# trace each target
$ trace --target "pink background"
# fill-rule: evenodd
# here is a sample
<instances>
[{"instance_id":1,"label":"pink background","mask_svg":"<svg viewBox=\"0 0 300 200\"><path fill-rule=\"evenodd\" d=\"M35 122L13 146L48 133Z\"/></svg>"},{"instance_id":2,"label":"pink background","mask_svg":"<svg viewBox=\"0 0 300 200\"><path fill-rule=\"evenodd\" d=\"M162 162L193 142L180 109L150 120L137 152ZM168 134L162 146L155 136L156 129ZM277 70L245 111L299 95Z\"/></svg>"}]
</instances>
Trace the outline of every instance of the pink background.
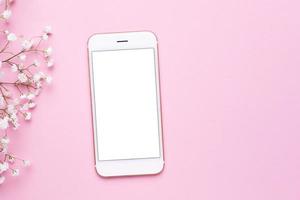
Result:
<instances>
[{"instance_id":1,"label":"pink background","mask_svg":"<svg viewBox=\"0 0 300 200\"><path fill-rule=\"evenodd\" d=\"M46 25L51 24L55 34L52 39L51 43L55 51L56 66L53 72L54 82L39 99L39 104L33 116L33 121L25 126L12 138L13 144L12 150L21 156L30 159L33 163L32 168L23 170L20 178L10 178L0 189L0 200L36 200L69 199L76 200L113 199L144 200L157 199L250 200L300 200L300 194L300 44L300 2L296 0L187 0L183 1L165 0L144 1L140 0L92 0L88 1L60 0L29 0L25 1L17 0L13 8L14 14L10 29L29 36L38 33ZM95 32L133 31L134 30L152 30L157 34L159 41L166 166L164 172L157 176L104 179L99 177L94 170L93 143L91 124L86 42L88 37Z\"/></svg>"}]
</instances>

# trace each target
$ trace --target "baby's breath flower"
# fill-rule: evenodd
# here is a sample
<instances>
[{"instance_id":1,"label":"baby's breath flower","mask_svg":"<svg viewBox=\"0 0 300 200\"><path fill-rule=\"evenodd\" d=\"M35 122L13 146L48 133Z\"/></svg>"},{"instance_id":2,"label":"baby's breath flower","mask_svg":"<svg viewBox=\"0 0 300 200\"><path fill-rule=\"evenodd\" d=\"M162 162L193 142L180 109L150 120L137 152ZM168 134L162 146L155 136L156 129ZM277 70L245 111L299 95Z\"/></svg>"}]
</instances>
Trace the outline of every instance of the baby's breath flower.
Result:
<instances>
[{"instance_id":1,"label":"baby's breath flower","mask_svg":"<svg viewBox=\"0 0 300 200\"><path fill-rule=\"evenodd\" d=\"M49 37L48 34L44 33L42 36L43 41L44 40L48 40Z\"/></svg>"},{"instance_id":2,"label":"baby's breath flower","mask_svg":"<svg viewBox=\"0 0 300 200\"><path fill-rule=\"evenodd\" d=\"M7 20L11 17L12 13L11 10L10 10L6 9L8 10L4 10L2 14L2 18L6 20Z\"/></svg>"},{"instance_id":3,"label":"baby's breath flower","mask_svg":"<svg viewBox=\"0 0 300 200\"><path fill-rule=\"evenodd\" d=\"M53 33L50 31L52 31L52 27L50 26L45 26L44 31L44 33L49 34Z\"/></svg>"},{"instance_id":4,"label":"baby's breath flower","mask_svg":"<svg viewBox=\"0 0 300 200\"><path fill-rule=\"evenodd\" d=\"M9 168L9 164L6 162L2 162L4 163L0 163L0 173L7 171Z\"/></svg>"},{"instance_id":5,"label":"baby's breath flower","mask_svg":"<svg viewBox=\"0 0 300 200\"><path fill-rule=\"evenodd\" d=\"M4 138L3 136L0 140L1 145L2 144L7 144L5 145L9 144L10 141L8 137L6 135Z\"/></svg>"},{"instance_id":6,"label":"baby's breath flower","mask_svg":"<svg viewBox=\"0 0 300 200\"><path fill-rule=\"evenodd\" d=\"M18 70L18 68L16 64L13 64L11 67L11 71L13 72L17 72Z\"/></svg>"},{"instance_id":7,"label":"baby's breath flower","mask_svg":"<svg viewBox=\"0 0 300 200\"><path fill-rule=\"evenodd\" d=\"M8 158L8 162L12 164L15 162L15 158L13 156L9 155Z\"/></svg>"},{"instance_id":8,"label":"baby's breath flower","mask_svg":"<svg viewBox=\"0 0 300 200\"><path fill-rule=\"evenodd\" d=\"M20 125L18 121L19 120L13 120L12 122L13 128L14 130L18 129Z\"/></svg>"},{"instance_id":9,"label":"baby's breath flower","mask_svg":"<svg viewBox=\"0 0 300 200\"><path fill-rule=\"evenodd\" d=\"M53 47L49 47L44 50L45 56L46 57L47 57L51 56L53 51L52 48Z\"/></svg>"},{"instance_id":10,"label":"baby's breath flower","mask_svg":"<svg viewBox=\"0 0 300 200\"><path fill-rule=\"evenodd\" d=\"M27 99L30 100L34 99L35 95L34 93L30 93L27 95Z\"/></svg>"},{"instance_id":11,"label":"baby's breath flower","mask_svg":"<svg viewBox=\"0 0 300 200\"><path fill-rule=\"evenodd\" d=\"M40 62L39 61L35 59L33 62L33 65L36 67L40 66Z\"/></svg>"},{"instance_id":12,"label":"baby's breath flower","mask_svg":"<svg viewBox=\"0 0 300 200\"><path fill-rule=\"evenodd\" d=\"M8 128L9 127L8 118L6 117L4 118L0 118L0 129L4 130Z\"/></svg>"},{"instance_id":13,"label":"baby's breath flower","mask_svg":"<svg viewBox=\"0 0 300 200\"><path fill-rule=\"evenodd\" d=\"M17 36L13 33L8 33L7 36L7 40L10 42L16 41L17 40Z\"/></svg>"},{"instance_id":14,"label":"baby's breath flower","mask_svg":"<svg viewBox=\"0 0 300 200\"><path fill-rule=\"evenodd\" d=\"M19 169L12 169L12 176L19 176L20 172Z\"/></svg>"},{"instance_id":15,"label":"baby's breath flower","mask_svg":"<svg viewBox=\"0 0 300 200\"><path fill-rule=\"evenodd\" d=\"M20 97L20 99L26 99L27 97L27 95L25 94L21 94Z\"/></svg>"},{"instance_id":16,"label":"baby's breath flower","mask_svg":"<svg viewBox=\"0 0 300 200\"><path fill-rule=\"evenodd\" d=\"M47 63L47 67L51 68L52 67L54 66L54 61L51 57L50 59L48 59Z\"/></svg>"},{"instance_id":17,"label":"baby's breath flower","mask_svg":"<svg viewBox=\"0 0 300 200\"><path fill-rule=\"evenodd\" d=\"M46 78L46 82L47 84L51 84L52 82L52 77L51 76L47 76Z\"/></svg>"},{"instance_id":18,"label":"baby's breath flower","mask_svg":"<svg viewBox=\"0 0 300 200\"><path fill-rule=\"evenodd\" d=\"M32 41L28 40L24 40L22 43L22 45L23 49L28 50L32 47L33 43Z\"/></svg>"},{"instance_id":19,"label":"baby's breath flower","mask_svg":"<svg viewBox=\"0 0 300 200\"><path fill-rule=\"evenodd\" d=\"M0 30L0 32L4 33L4 42L0 51L0 73L0 108L2 111L0 114L0 131L2 130L6 134L0 134L0 185L5 181L5 175L10 171L12 176L18 176L20 172L18 168L20 163L25 167L30 166L30 161L21 159L8 152L9 142L9 128L16 129L20 126L19 117L23 117L24 120L30 120L32 117L31 109L36 106L34 99L41 92L42 86L45 83L51 84L52 78L38 69L42 63L44 67L50 68L54 65L54 61L51 56L53 51L51 47L45 48L42 43L48 39L52 33L52 29L50 26L46 26L40 36L29 39L25 39L23 35L20 36L20 44L13 44L11 43L19 39L16 34L4 29ZM0 11L0 20L7 20L11 17L12 13L10 9L10 5L13 0L0 0L2 11ZM33 52L42 53L42 57L36 56ZM4 77L4 72L11 73ZM14 45L19 45L19 51ZM5 7L2 3L5 2ZM14 87L15 91L12 90Z\"/></svg>"},{"instance_id":20,"label":"baby's breath flower","mask_svg":"<svg viewBox=\"0 0 300 200\"><path fill-rule=\"evenodd\" d=\"M24 83L28 81L28 77L27 76L25 73L19 73L18 76L18 80L22 83Z\"/></svg>"},{"instance_id":21,"label":"baby's breath flower","mask_svg":"<svg viewBox=\"0 0 300 200\"><path fill-rule=\"evenodd\" d=\"M20 109L22 111L27 111L29 109L29 105L30 104L26 103L22 105Z\"/></svg>"},{"instance_id":22,"label":"baby's breath flower","mask_svg":"<svg viewBox=\"0 0 300 200\"><path fill-rule=\"evenodd\" d=\"M46 76L44 72L40 71L38 72L41 78L46 78Z\"/></svg>"},{"instance_id":23,"label":"baby's breath flower","mask_svg":"<svg viewBox=\"0 0 300 200\"><path fill-rule=\"evenodd\" d=\"M26 59L26 55L25 54L21 54L19 57L21 61L25 61Z\"/></svg>"},{"instance_id":24,"label":"baby's breath flower","mask_svg":"<svg viewBox=\"0 0 300 200\"><path fill-rule=\"evenodd\" d=\"M31 164L29 160L23 160L23 165L26 167L30 166Z\"/></svg>"},{"instance_id":25,"label":"baby's breath flower","mask_svg":"<svg viewBox=\"0 0 300 200\"><path fill-rule=\"evenodd\" d=\"M33 102L29 102L28 105L29 108L33 108L37 105Z\"/></svg>"},{"instance_id":26,"label":"baby's breath flower","mask_svg":"<svg viewBox=\"0 0 300 200\"><path fill-rule=\"evenodd\" d=\"M25 112L24 114L25 118L23 119L27 120L30 120L31 118L31 113L29 112Z\"/></svg>"}]
</instances>

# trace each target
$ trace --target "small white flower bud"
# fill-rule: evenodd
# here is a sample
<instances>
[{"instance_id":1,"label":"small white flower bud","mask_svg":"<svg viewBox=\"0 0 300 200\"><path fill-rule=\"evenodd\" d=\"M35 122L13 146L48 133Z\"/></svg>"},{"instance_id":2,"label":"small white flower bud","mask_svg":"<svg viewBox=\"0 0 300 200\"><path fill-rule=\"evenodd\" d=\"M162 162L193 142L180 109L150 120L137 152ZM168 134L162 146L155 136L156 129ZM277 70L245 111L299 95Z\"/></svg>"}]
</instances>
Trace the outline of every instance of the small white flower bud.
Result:
<instances>
[{"instance_id":1,"label":"small white flower bud","mask_svg":"<svg viewBox=\"0 0 300 200\"><path fill-rule=\"evenodd\" d=\"M2 14L2 18L6 20L7 20L11 17L12 13L12 11L10 10L4 10Z\"/></svg>"},{"instance_id":2,"label":"small white flower bud","mask_svg":"<svg viewBox=\"0 0 300 200\"><path fill-rule=\"evenodd\" d=\"M30 120L31 118L31 113L30 112L26 112L25 114L24 112L25 120Z\"/></svg>"},{"instance_id":3,"label":"small white flower bud","mask_svg":"<svg viewBox=\"0 0 300 200\"><path fill-rule=\"evenodd\" d=\"M18 76L18 80L22 83L29 81L28 80L28 78L25 73L19 73Z\"/></svg>"},{"instance_id":4,"label":"small white flower bud","mask_svg":"<svg viewBox=\"0 0 300 200\"><path fill-rule=\"evenodd\" d=\"M17 72L18 70L18 69L17 65L13 64L11 67L11 71L13 72Z\"/></svg>"},{"instance_id":5,"label":"small white flower bud","mask_svg":"<svg viewBox=\"0 0 300 200\"><path fill-rule=\"evenodd\" d=\"M47 76L46 78L46 82L47 84L51 84L52 82L52 77L51 76Z\"/></svg>"},{"instance_id":6,"label":"small white flower bud","mask_svg":"<svg viewBox=\"0 0 300 200\"><path fill-rule=\"evenodd\" d=\"M17 40L17 36L13 33L8 33L7 38L8 41L12 42Z\"/></svg>"},{"instance_id":7,"label":"small white flower bud","mask_svg":"<svg viewBox=\"0 0 300 200\"><path fill-rule=\"evenodd\" d=\"M54 61L51 57L50 59L48 59L47 63L47 67L50 68L54 66Z\"/></svg>"},{"instance_id":8,"label":"small white flower bud","mask_svg":"<svg viewBox=\"0 0 300 200\"><path fill-rule=\"evenodd\" d=\"M32 46L33 45L32 41L26 40L25 39L22 43L22 47L26 50L29 50Z\"/></svg>"},{"instance_id":9,"label":"small white flower bud","mask_svg":"<svg viewBox=\"0 0 300 200\"><path fill-rule=\"evenodd\" d=\"M23 165L26 167L30 166L31 164L29 160L23 160Z\"/></svg>"},{"instance_id":10,"label":"small white flower bud","mask_svg":"<svg viewBox=\"0 0 300 200\"><path fill-rule=\"evenodd\" d=\"M45 26L44 28L44 32L47 34L51 34L52 32L52 27L50 26Z\"/></svg>"},{"instance_id":11,"label":"small white flower bud","mask_svg":"<svg viewBox=\"0 0 300 200\"><path fill-rule=\"evenodd\" d=\"M46 57L47 57L51 56L53 51L52 47L49 47L44 50L45 56Z\"/></svg>"},{"instance_id":12,"label":"small white flower bud","mask_svg":"<svg viewBox=\"0 0 300 200\"><path fill-rule=\"evenodd\" d=\"M26 55L25 54L21 54L19 57L21 61L25 61L26 59Z\"/></svg>"},{"instance_id":13,"label":"small white flower bud","mask_svg":"<svg viewBox=\"0 0 300 200\"><path fill-rule=\"evenodd\" d=\"M12 169L12 176L19 176L20 172L19 169Z\"/></svg>"}]
</instances>

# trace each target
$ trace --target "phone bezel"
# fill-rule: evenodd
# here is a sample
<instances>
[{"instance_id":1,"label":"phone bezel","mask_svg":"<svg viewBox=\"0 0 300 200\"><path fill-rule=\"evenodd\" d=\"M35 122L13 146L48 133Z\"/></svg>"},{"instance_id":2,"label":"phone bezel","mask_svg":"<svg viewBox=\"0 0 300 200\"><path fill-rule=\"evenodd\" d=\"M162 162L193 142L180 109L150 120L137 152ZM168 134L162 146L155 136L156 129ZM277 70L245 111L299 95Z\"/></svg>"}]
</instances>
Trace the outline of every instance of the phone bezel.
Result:
<instances>
[{"instance_id":1,"label":"phone bezel","mask_svg":"<svg viewBox=\"0 0 300 200\"><path fill-rule=\"evenodd\" d=\"M95 34L90 37L88 41L88 48L90 80L91 101L93 125L94 141L95 166L98 174L103 177L124 176L158 174L163 170L164 166L163 150L162 123L160 89L159 67L158 62L158 54L157 39L154 33L147 31L142 31L140 32L107 33L101 34ZM96 115L95 111L94 86L93 78L92 51L126 50L127 49L143 49L145 48L153 48L155 55L156 81L156 91L158 106L159 130L160 156L159 158L125 159L127 160L109 160L103 161L98 159L98 147L97 138Z\"/></svg>"}]
</instances>

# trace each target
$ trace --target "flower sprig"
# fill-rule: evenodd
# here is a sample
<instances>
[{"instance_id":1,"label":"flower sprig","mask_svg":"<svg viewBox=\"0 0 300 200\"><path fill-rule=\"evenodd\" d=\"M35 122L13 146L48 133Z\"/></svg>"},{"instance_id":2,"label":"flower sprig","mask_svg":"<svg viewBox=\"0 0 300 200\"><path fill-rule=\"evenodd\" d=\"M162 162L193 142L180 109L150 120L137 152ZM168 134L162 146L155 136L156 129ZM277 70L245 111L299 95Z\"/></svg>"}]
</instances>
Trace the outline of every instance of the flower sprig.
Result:
<instances>
[{"instance_id":1,"label":"flower sprig","mask_svg":"<svg viewBox=\"0 0 300 200\"><path fill-rule=\"evenodd\" d=\"M40 70L43 66L47 68L52 68L54 64L54 61L51 56L53 51L51 47L45 47L45 43L51 35L51 26L46 26L40 35L28 39L23 36L18 36L14 33L7 30L2 30L5 24L12 14L10 7L12 3L12 0L0 0L0 5L2 9L0 12L0 21L3 21L0 25L0 111L0 185L5 181L5 174L10 174L13 176L18 176L20 164L26 167L30 165L30 161L19 158L10 152L8 148L10 140L9 139L10 129L18 129L22 120L26 121L31 120L32 111L36 106L35 100L40 93L45 84L50 84L52 80L51 76L49 76Z\"/></svg>"}]
</instances>

